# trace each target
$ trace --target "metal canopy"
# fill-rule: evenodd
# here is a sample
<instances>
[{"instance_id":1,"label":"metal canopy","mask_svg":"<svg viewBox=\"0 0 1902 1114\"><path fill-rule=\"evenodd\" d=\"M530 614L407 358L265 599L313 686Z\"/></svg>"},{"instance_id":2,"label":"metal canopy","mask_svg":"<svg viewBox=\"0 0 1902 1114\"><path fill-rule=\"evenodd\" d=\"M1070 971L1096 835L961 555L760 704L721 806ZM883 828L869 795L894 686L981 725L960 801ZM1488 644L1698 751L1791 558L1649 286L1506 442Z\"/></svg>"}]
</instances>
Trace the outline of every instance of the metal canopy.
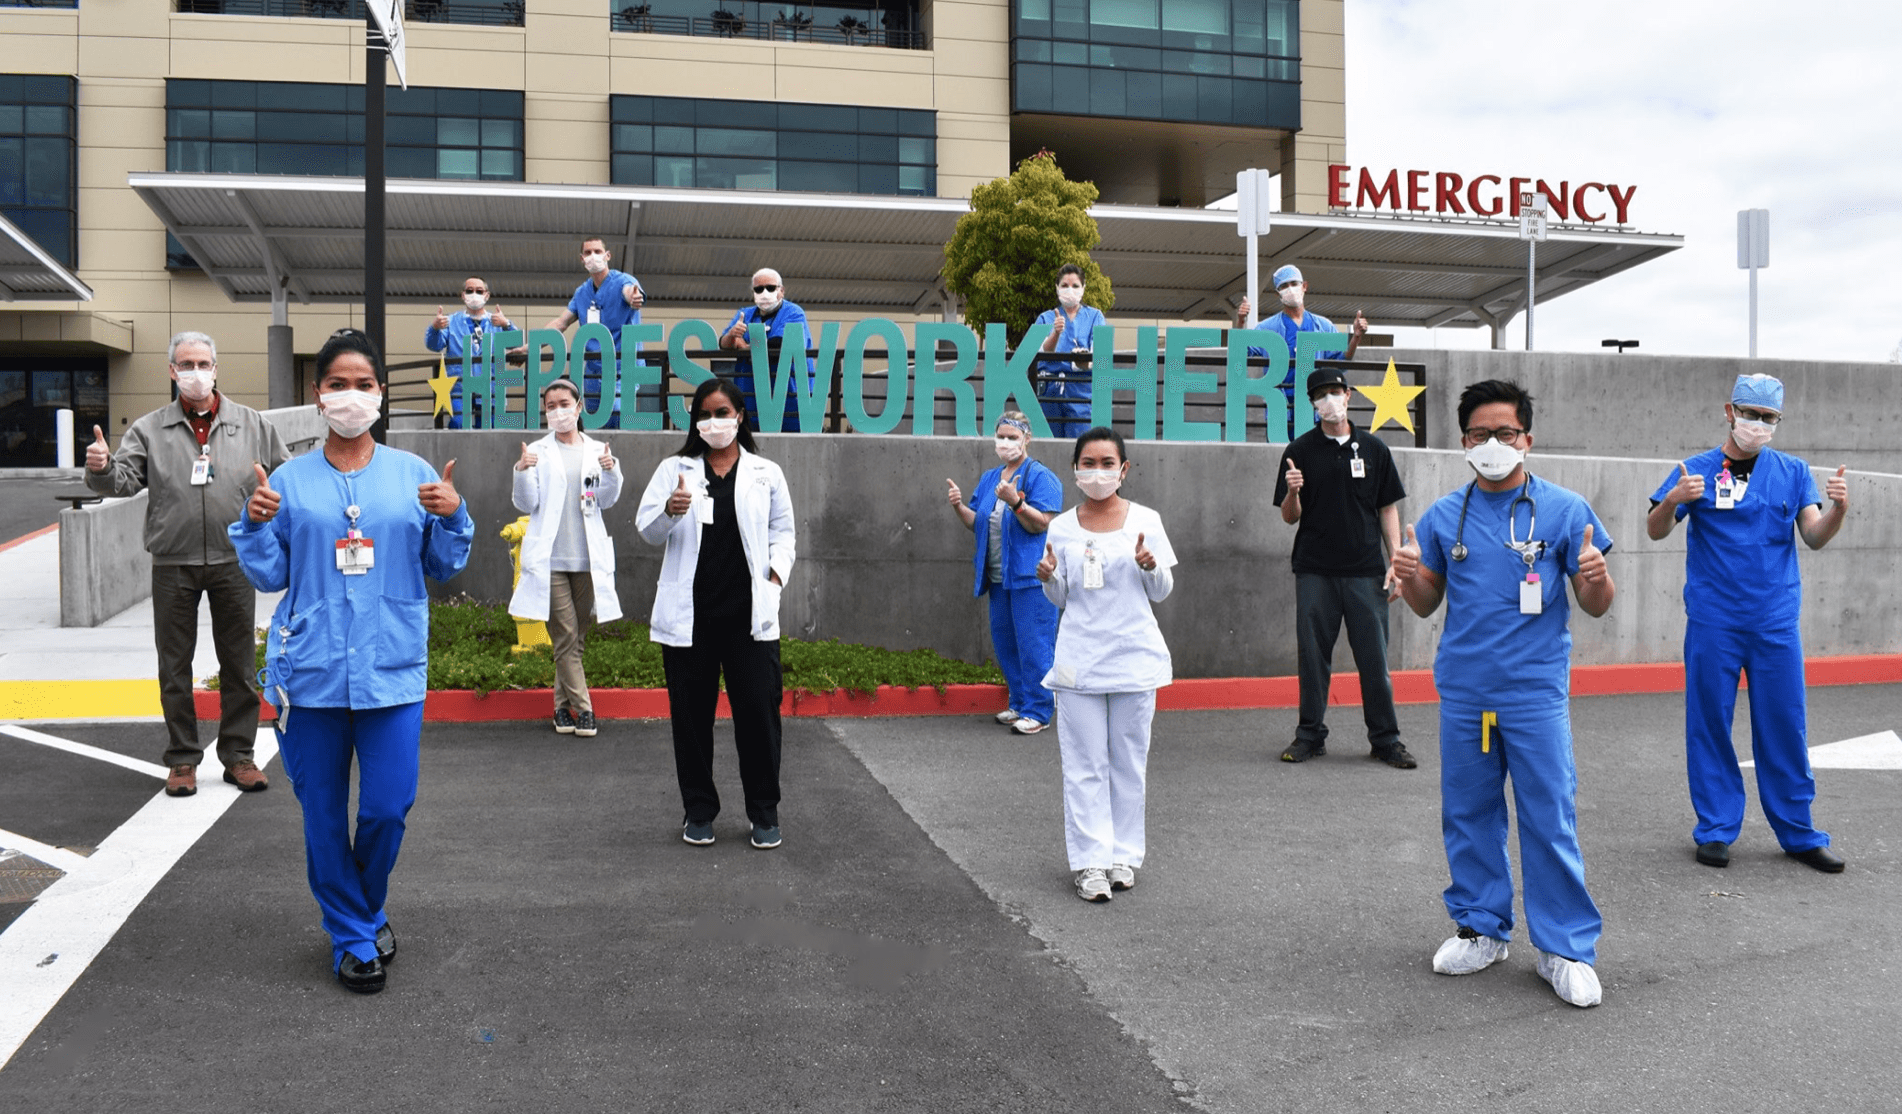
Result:
<instances>
[{"instance_id":1,"label":"metal canopy","mask_svg":"<svg viewBox=\"0 0 1902 1114\"><path fill-rule=\"evenodd\" d=\"M934 312L942 303L942 247L969 203L963 199L393 179L388 183L388 299L398 303L448 305L471 274L488 279L499 306L566 302L583 277L578 246L584 234L605 237L618 267L640 277L654 309L727 310L748 300L747 278L762 265L782 271L792 299L811 310L863 315ZM1350 319L1357 308L1384 326L1471 326L1502 324L1524 305L1525 251L1515 223L1348 214L1284 214L1262 240L1264 263L1298 263L1310 284L1309 306L1326 315ZM363 300L362 180L349 178L135 172L128 182L234 302L270 302L274 288L303 303L351 303ZM1116 317L1228 321L1246 285L1246 261L1232 212L1105 205L1093 210L1104 242L1091 254L1114 283ZM1539 251L1537 297L1541 304L1683 246L1683 237L1603 228L1557 226Z\"/></svg>"},{"instance_id":2,"label":"metal canopy","mask_svg":"<svg viewBox=\"0 0 1902 1114\"><path fill-rule=\"evenodd\" d=\"M92 289L55 260L28 235L4 216L0 214L0 302L33 301L91 301L94 295Z\"/></svg>"}]
</instances>

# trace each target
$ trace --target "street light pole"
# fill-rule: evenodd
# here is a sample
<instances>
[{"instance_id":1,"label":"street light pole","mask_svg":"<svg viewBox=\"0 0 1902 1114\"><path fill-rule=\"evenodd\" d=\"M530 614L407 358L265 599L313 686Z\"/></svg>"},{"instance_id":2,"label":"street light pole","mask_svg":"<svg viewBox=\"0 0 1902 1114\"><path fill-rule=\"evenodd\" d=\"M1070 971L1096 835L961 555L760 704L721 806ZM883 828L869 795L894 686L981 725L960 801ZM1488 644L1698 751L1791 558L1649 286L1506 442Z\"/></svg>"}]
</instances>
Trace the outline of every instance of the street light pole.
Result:
<instances>
[{"instance_id":1,"label":"street light pole","mask_svg":"<svg viewBox=\"0 0 1902 1114\"><path fill-rule=\"evenodd\" d=\"M388 54L384 35L373 18L367 26L364 151L365 198L364 219L365 332L387 364L386 336L386 189L385 160L386 72ZM387 371L381 389L381 413L371 432L378 442L386 441L390 409Z\"/></svg>"}]
</instances>

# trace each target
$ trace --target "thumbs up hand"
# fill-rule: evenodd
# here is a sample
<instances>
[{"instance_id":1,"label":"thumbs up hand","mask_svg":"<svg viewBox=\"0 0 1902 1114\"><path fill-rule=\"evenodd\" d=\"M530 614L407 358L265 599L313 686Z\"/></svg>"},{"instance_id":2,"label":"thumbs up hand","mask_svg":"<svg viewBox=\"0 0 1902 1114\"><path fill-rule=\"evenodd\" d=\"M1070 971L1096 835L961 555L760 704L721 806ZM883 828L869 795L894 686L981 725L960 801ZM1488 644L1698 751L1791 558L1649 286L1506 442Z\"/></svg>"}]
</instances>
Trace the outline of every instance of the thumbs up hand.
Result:
<instances>
[{"instance_id":1,"label":"thumbs up hand","mask_svg":"<svg viewBox=\"0 0 1902 1114\"><path fill-rule=\"evenodd\" d=\"M1604 581L1607 575L1604 553L1593 544L1595 528L1590 522L1584 528L1582 542L1577 555L1578 575L1588 583L1598 583Z\"/></svg>"},{"instance_id":2,"label":"thumbs up hand","mask_svg":"<svg viewBox=\"0 0 1902 1114\"><path fill-rule=\"evenodd\" d=\"M1019 505L1021 498L1013 480L1001 480L995 488L995 497L1009 508L1014 510Z\"/></svg>"},{"instance_id":3,"label":"thumbs up hand","mask_svg":"<svg viewBox=\"0 0 1902 1114\"><path fill-rule=\"evenodd\" d=\"M1157 560L1153 553L1145 546L1145 535L1139 532L1135 548L1135 560L1142 571L1154 571L1157 566Z\"/></svg>"},{"instance_id":4,"label":"thumbs up hand","mask_svg":"<svg viewBox=\"0 0 1902 1114\"><path fill-rule=\"evenodd\" d=\"M1414 579L1418 575L1421 565L1421 549L1413 525L1407 524L1404 531L1404 542L1394 553L1391 560L1389 575L1396 584Z\"/></svg>"},{"instance_id":5,"label":"thumbs up hand","mask_svg":"<svg viewBox=\"0 0 1902 1114\"><path fill-rule=\"evenodd\" d=\"M1291 456L1286 459L1285 481L1287 490L1290 495L1298 494L1302 490L1304 483L1303 473L1297 467L1294 460Z\"/></svg>"},{"instance_id":6,"label":"thumbs up hand","mask_svg":"<svg viewBox=\"0 0 1902 1114\"><path fill-rule=\"evenodd\" d=\"M521 445L521 455L515 467L515 471L524 471L536 467L539 459L538 454L532 451L524 441Z\"/></svg>"},{"instance_id":7,"label":"thumbs up hand","mask_svg":"<svg viewBox=\"0 0 1902 1114\"><path fill-rule=\"evenodd\" d=\"M432 327L438 330L445 329L448 325L448 318L443 307L439 306L436 314L432 322Z\"/></svg>"},{"instance_id":8,"label":"thumbs up hand","mask_svg":"<svg viewBox=\"0 0 1902 1114\"><path fill-rule=\"evenodd\" d=\"M1047 542L1045 555L1036 568L1036 573L1040 581L1049 582L1055 574L1058 566L1057 558L1052 544Z\"/></svg>"},{"instance_id":9,"label":"thumbs up hand","mask_svg":"<svg viewBox=\"0 0 1902 1114\"><path fill-rule=\"evenodd\" d=\"M951 479L947 478L948 490L948 503L954 508L962 505L962 497L961 490L957 484Z\"/></svg>"},{"instance_id":10,"label":"thumbs up hand","mask_svg":"<svg viewBox=\"0 0 1902 1114\"><path fill-rule=\"evenodd\" d=\"M685 514L691 508L693 496L686 486L685 472L679 474L677 488L670 495L664 512L670 516L677 518Z\"/></svg>"},{"instance_id":11,"label":"thumbs up hand","mask_svg":"<svg viewBox=\"0 0 1902 1114\"><path fill-rule=\"evenodd\" d=\"M86 467L90 472L104 472L109 468L111 461L110 450L101 427L95 425L93 430L95 438L86 448Z\"/></svg>"},{"instance_id":12,"label":"thumbs up hand","mask_svg":"<svg viewBox=\"0 0 1902 1114\"><path fill-rule=\"evenodd\" d=\"M453 458L445 466L440 480L419 485L419 502L429 513L445 517L452 516L463 503L453 484L453 471L456 462Z\"/></svg>"},{"instance_id":13,"label":"thumbs up hand","mask_svg":"<svg viewBox=\"0 0 1902 1114\"><path fill-rule=\"evenodd\" d=\"M1846 510L1848 503L1848 494L1845 476L1846 466L1840 466L1835 475L1826 481L1826 496L1838 506ZM91 456L91 451L89 447L89 463Z\"/></svg>"},{"instance_id":14,"label":"thumbs up hand","mask_svg":"<svg viewBox=\"0 0 1902 1114\"><path fill-rule=\"evenodd\" d=\"M611 448L604 443L601 454L599 458L599 465L603 471L612 471L615 467L616 461L612 454Z\"/></svg>"},{"instance_id":15,"label":"thumbs up hand","mask_svg":"<svg viewBox=\"0 0 1902 1114\"><path fill-rule=\"evenodd\" d=\"M508 330L509 322L498 306L492 305L489 308L489 322L492 328L499 330Z\"/></svg>"},{"instance_id":16,"label":"thumbs up hand","mask_svg":"<svg viewBox=\"0 0 1902 1114\"><path fill-rule=\"evenodd\" d=\"M1703 476L1691 473L1684 462L1680 462L1680 478L1670 491L1666 493L1665 502L1675 506L1699 501L1704 496L1705 480Z\"/></svg>"},{"instance_id":17,"label":"thumbs up hand","mask_svg":"<svg viewBox=\"0 0 1902 1114\"><path fill-rule=\"evenodd\" d=\"M248 521L262 523L271 521L278 513L282 497L270 487L268 475L259 463L254 462L253 468L257 484L246 505L245 510Z\"/></svg>"}]
</instances>

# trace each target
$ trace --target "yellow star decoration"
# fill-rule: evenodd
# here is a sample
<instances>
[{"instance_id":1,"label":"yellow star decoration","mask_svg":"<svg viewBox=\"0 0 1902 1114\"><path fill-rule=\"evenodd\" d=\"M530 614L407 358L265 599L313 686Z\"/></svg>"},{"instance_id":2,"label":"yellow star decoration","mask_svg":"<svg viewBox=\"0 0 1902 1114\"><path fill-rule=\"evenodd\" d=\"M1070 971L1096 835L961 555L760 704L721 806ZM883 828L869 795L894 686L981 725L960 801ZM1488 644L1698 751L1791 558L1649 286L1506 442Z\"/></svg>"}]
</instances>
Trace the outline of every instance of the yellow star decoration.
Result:
<instances>
[{"instance_id":1,"label":"yellow star decoration","mask_svg":"<svg viewBox=\"0 0 1902 1114\"><path fill-rule=\"evenodd\" d=\"M1407 405L1425 390L1425 386L1406 386L1401 383L1394 361L1390 358L1382 383L1377 386L1366 386L1358 388L1361 394L1375 403L1375 411L1367 427L1369 432L1376 432L1389 420L1395 421L1410 433L1415 429Z\"/></svg>"},{"instance_id":2,"label":"yellow star decoration","mask_svg":"<svg viewBox=\"0 0 1902 1114\"><path fill-rule=\"evenodd\" d=\"M435 396L435 405L432 417L453 409L452 390L460 377L447 375L446 358L441 358L439 362L438 375L427 382Z\"/></svg>"}]
</instances>

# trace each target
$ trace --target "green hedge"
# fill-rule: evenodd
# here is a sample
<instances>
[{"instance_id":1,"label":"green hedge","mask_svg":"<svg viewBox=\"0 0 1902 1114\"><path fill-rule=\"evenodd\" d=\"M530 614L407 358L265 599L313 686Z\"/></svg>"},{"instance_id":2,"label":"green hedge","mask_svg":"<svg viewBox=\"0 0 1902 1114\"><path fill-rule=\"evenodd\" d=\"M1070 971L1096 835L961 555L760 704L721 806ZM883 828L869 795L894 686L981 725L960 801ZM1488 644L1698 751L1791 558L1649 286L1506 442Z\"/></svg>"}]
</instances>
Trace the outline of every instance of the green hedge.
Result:
<instances>
[{"instance_id":1,"label":"green hedge","mask_svg":"<svg viewBox=\"0 0 1902 1114\"><path fill-rule=\"evenodd\" d=\"M460 597L432 604L428 688L488 691L554 687L554 666L548 646L514 654L517 626L504 607ZM790 691L828 692L843 689L869 693L881 685L942 688L949 684L1003 684L1002 675L994 663L974 664L945 657L925 648L896 651L830 640L813 643L784 637L781 642L784 687ZM648 624L624 620L595 626L588 634L583 665L592 688L662 688L665 684L660 645L649 640ZM262 666L264 649L259 645L257 662Z\"/></svg>"}]
</instances>

